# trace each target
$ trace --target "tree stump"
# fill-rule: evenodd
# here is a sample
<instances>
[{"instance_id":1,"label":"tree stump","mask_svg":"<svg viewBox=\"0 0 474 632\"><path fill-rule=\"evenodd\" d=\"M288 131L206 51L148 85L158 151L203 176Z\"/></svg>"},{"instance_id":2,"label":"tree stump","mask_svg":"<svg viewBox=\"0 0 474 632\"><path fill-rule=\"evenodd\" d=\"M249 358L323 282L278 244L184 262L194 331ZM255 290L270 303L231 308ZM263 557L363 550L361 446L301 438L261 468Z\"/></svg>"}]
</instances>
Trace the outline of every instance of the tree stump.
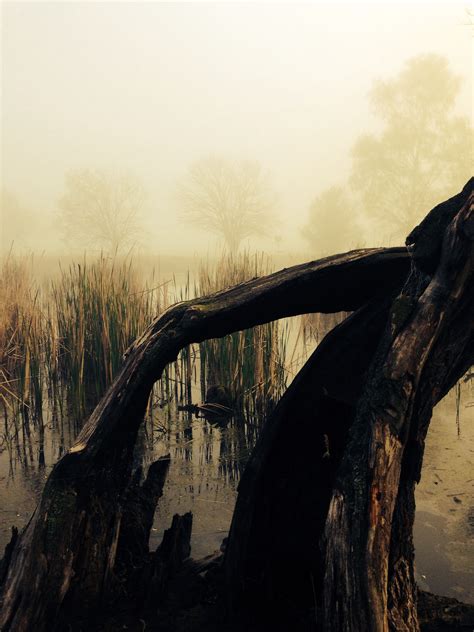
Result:
<instances>
[{"instance_id":1,"label":"tree stump","mask_svg":"<svg viewBox=\"0 0 474 632\"><path fill-rule=\"evenodd\" d=\"M225 559L230 609L234 612L243 612L253 621L296 621L313 629L351 631L418 631L417 592L414 579L412 530L415 510L414 487L420 476L424 443L433 407L474 362L474 240L473 179L460 194L435 208L407 240L412 259L410 274L384 313L382 298L365 307L328 334L283 397L263 431L241 481ZM290 450L287 439L293 426L302 428L309 441Z\"/></svg>"}]
</instances>

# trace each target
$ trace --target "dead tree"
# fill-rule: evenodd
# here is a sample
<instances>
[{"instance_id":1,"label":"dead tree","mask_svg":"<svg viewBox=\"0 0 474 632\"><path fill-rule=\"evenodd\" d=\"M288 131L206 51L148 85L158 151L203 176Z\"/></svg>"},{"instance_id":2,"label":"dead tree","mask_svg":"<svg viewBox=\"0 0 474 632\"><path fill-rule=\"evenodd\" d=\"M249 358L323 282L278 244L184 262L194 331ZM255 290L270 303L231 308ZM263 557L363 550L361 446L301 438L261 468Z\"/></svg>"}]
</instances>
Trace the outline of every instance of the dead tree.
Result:
<instances>
[{"instance_id":1,"label":"dead tree","mask_svg":"<svg viewBox=\"0 0 474 632\"><path fill-rule=\"evenodd\" d=\"M174 306L154 322L127 352L121 371L72 446L51 472L40 502L26 529L13 541L2 569L0 629L4 631L58 630L71 613L100 610L114 592L119 572L126 572L126 556L145 550L150 511L161 492L160 481L148 480L133 511L144 517L141 526L130 515L136 485L131 466L135 441L153 383L184 346L288 316L311 312L354 311L354 315L328 335L280 402L272 418L267 423L242 480L225 561L230 606L254 618L268 615L276 603L282 617L311 612L325 630L417 630L411 530L414 510L413 489L420 472L424 439L433 406L473 362L473 183L472 179L460 194L433 210L409 238L409 248L361 250L290 268L213 295ZM158 576L161 589L186 555L190 523L177 521L149 576ZM289 451L285 439L293 422L309 433L301 452ZM165 465L149 476L165 475Z\"/></svg>"},{"instance_id":2,"label":"dead tree","mask_svg":"<svg viewBox=\"0 0 474 632\"><path fill-rule=\"evenodd\" d=\"M434 209L407 240L412 260L411 271L398 296L369 303L325 337L280 402L270 423L265 426L241 481L226 556L226 567L230 605L234 611L246 610L249 617L279 621L307 618L310 609L320 629L348 631L418 630L413 562L414 486L420 479L424 442L433 407L474 362L474 245L473 179L460 194ZM289 428L296 426L309 440L288 451Z\"/></svg>"}]
</instances>

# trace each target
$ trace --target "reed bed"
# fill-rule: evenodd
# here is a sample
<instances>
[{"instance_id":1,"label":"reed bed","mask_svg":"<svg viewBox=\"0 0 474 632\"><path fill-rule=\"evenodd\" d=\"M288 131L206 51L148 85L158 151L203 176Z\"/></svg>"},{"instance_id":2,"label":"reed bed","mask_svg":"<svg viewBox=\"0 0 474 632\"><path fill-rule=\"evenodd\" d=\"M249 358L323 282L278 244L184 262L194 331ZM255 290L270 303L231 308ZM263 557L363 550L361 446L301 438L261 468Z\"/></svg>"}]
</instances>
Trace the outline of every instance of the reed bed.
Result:
<instances>
[{"instance_id":1,"label":"reed bed","mask_svg":"<svg viewBox=\"0 0 474 632\"><path fill-rule=\"evenodd\" d=\"M0 401L3 412L3 422L0 432L0 452L8 448L11 455L13 444L19 447L20 441L24 449L32 432L31 424L37 432L40 442L44 435L43 409L44 375L42 368L44 360L43 347L44 334L40 292L33 279L32 271L34 263L33 259L17 258L11 254L1 263L0 272ZM44 452L40 451L38 462L44 462Z\"/></svg>"},{"instance_id":2,"label":"reed bed","mask_svg":"<svg viewBox=\"0 0 474 632\"><path fill-rule=\"evenodd\" d=\"M240 412L264 418L281 396L286 387L287 375L285 367L288 339L288 326L282 326L277 321L235 333L222 338L205 341L199 345L202 396L204 400L210 386L223 386L228 390L233 406ZM245 252L239 255L224 255L212 265L207 261L199 266L195 289L196 295L208 295L270 272L270 261L262 254L252 254Z\"/></svg>"},{"instance_id":3,"label":"reed bed","mask_svg":"<svg viewBox=\"0 0 474 632\"><path fill-rule=\"evenodd\" d=\"M270 261L263 255L252 255L248 252L237 256L223 256L216 261L202 262L193 278L190 273L179 283L174 279L162 284L152 276L146 283L132 261L106 258L70 264L66 269L59 268L55 278L41 284L35 280L36 260L9 255L0 266L0 408L3 412L3 421L0 426L0 452L6 448L26 451L26 446L38 445L38 463L44 462L45 431L49 428L58 431L64 447L64 436L74 436L84 419L96 404L119 370L124 352L156 316L175 301L188 299L196 295L208 295L270 272ZM275 322L184 348L175 362L166 368L161 380L155 385L148 410L151 427L159 420L160 433L169 431L171 417L176 414L175 404L205 402L212 387L223 390L228 398L228 405L238 420L244 418L246 424L241 424L247 448L253 445L261 424L285 390L289 379L303 363L307 354L329 330L343 320L347 314L303 316L300 327L291 327L288 321ZM163 409L168 422L153 414L156 407ZM461 396L458 385L457 397L459 412Z\"/></svg>"},{"instance_id":4,"label":"reed bed","mask_svg":"<svg viewBox=\"0 0 474 632\"><path fill-rule=\"evenodd\" d=\"M42 359L40 350L42 335L42 316L39 301L39 291L35 284L31 273L32 261L25 258L18 259L10 255L1 265L0 281L0 397L6 414L22 407L26 416L31 407L37 410L41 407L41 396L39 392L42 388L41 378L36 370Z\"/></svg>"},{"instance_id":5,"label":"reed bed","mask_svg":"<svg viewBox=\"0 0 474 632\"><path fill-rule=\"evenodd\" d=\"M66 270L62 270L59 280L51 284L51 297L56 327L57 350L56 357L58 380L67 387L74 417L82 417L98 401L114 378L121 364L123 355L130 344L165 307L160 287L144 287L134 270L131 261L117 261L102 257L91 263L73 264Z\"/></svg>"},{"instance_id":6,"label":"reed bed","mask_svg":"<svg viewBox=\"0 0 474 632\"><path fill-rule=\"evenodd\" d=\"M3 262L0 277L0 396L5 418L17 423L19 418L27 428L30 422L42 425L45 404L78 423L87 415L100 398L118 371L125 350L158 313L167 306L167 297L161 286L144 284L137 276L130 261L111 260L104 257L90 263L85 260L79 264L72 264L65 270L60 269L58 277L45 286L39 287L32 275L32 262L11 256Z\"/></svg>"},{"instance_id":7,"label":"reed bed","mask_svg":"<svg viewBox=\"0 0 474 632\"><path fill-rule=\"evenodd\" d=\"M132 261L103 257L58 268L55 277L41 283L35 280L36 261L10 256L2 264L0 278L0 400L5 422L2 428L0 450L16 439L24 446L28 441L39 442L43 460L45 428L57 429L62 437L64 423L69 437L74 435L117 374L126 350L156 316L174 302L189 299L196 295L210 294L269 272L270 264L264 256L245 253L237 257L223 256L218 261L201 263L194 278L189 272L184 280L161 283L152 276L146 283ZM223 387L229 395L229 406L238 417L245 416L258 426L278 400L286 387L288 375L285 364L289 334L288 324L274 322L183 349L175 362L166 368L161 380L156 384L149 405L149 419L156 407L164 408L169 420L175 409L173 404L205 402L210 386Z\"/></svg>"}]
</instances>

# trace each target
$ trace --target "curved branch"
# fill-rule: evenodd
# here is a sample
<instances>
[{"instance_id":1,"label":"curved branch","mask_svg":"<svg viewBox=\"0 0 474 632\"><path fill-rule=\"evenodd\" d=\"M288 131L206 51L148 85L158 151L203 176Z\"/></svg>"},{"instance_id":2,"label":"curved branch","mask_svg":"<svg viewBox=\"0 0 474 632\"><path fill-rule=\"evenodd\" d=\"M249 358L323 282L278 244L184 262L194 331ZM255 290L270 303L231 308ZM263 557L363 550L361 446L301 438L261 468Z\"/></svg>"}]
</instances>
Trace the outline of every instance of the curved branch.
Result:
<instances>
[{"instance_id":1,"label":"curved branch","mask_svg":"<svg viewBox=\"0 0 474 632\"><path fill-rule=\"evenodd\" d=\"M402 283L409 269L409 257L404 247L355 251L300 265L260 278L255 279L211 296L178 304L156 319L128 351L120 372L82 430L76 442L55 466L48 479L39 505L32 519L19 538L12 555L3 587L0 629L13 631L53 629L65 609L96 608L107 595L109 579L112 575L127 489L131 478L132 457L137 433L142 420L152 386L168 363L187 345L281 318L308 312L354 311L370 299ZM33 584L38 598L30 598Z\"/></svg>"},{"instance_id":2,"label":"curved branch","mask_svg":"<svg viewBox=\"0 0 474 632\"><path fill-rule=\"evenodd\" d=\"M84 453L87 447L93 450L97 442L91 440L92 435L98 431L99 419L108 416L105 432L112 432L114 420L107 415L110 407L116 408L118 401L122 408L131 397L136 397L135 389L144 386L149 388L161 375L166 365L175 359L181 349L190 344L217 337L282 318L312 312L354 311L376 296L398 286L408 273L410 262L406 248L382 248L355 251L291 267L266 276L254 279L209 296L195 299L175 305L154 321L144 333L126 352L127 361L113 384L83 429L70 453Z\"/></svg>"}]
</instances>

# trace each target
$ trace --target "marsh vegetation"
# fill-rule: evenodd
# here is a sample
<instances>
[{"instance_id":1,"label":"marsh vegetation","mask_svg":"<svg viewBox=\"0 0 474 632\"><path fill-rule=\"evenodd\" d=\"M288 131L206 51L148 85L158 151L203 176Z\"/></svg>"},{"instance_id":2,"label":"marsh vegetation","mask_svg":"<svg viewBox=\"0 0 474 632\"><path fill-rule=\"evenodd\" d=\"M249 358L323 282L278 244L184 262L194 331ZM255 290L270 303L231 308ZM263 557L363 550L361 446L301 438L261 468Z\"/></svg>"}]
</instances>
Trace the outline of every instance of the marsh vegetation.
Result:
<instances>
[{"instance_id":1,"label":"marsh vegetation","mask_svg":"<svg viewBox=\"0 0 474 632\"><path fill-rule=\"evenodd\" d=\"M114 379L128 348L153 319L174 303L197 296L208 295L272 271L270 258L262 254L245 252L240 255L222 255L214 260L201 260L193 269L171 278L162 277L132 258L102 256L53 266L11 253L4 261L0 278L1 304L1 389L2 419L0 453L4 483L1 538L3 546L9 539L10 523L24 524L50 469L73 442L88 415ZM194 554L204 555L217 548L228 527L236 496L236 486L263 424L302 364L328 331L347 317L348 313L332 314L313 314L271 323L193 345L184 349L153 387L137 449L136 463L144 466L171 450L173 456L165 497L159 505L151 538L157 544L164 528L174 513L192 510L197 524L193 538ZM447 434L445 449L456 450L456 419L468 421L472 401L472 381L466 380L454 390L443 418ZM223 409L205 409L210 388L224 386L227 398ZM459 585L460 594L469 599L469 575L459 581L454 573L453 585ZM464 490L465 484L455 472L449 476L448 493L457 482ZM424 507L438 482L423 486ZM458 511L447 525L463 533ZM438 575L429 570L430 581L439 582ZM427 530L419 527L426 543ZM304 439L296 435L291 439L296 442ZM420 558L423 566L430 555Z\"/></svg>"},{"instance_id":2,"label":"marsh vegetation","mask_svg":"<svg viewBox=\"0 0 474 632\"><path fill-rule=\"evenodd\" d=\"M234 598L250 603L257 593L270 614L300 601L311 631L326 599L326 629L337 632L336 619L350 601L331 576L345 555L337 534L362 552L368 503L384 509L378 534L388 542L393 508L395 546L384 566L385 547L375 565L347 560L363 591L371 583L373 591L353 612L375 603L397 630L417 628L411 540L416 485L416 585L474 603L473 490L474 375L467 365L472 345L467 291L439 344L431 316L416 322L417 335L399 349L417 378L389 403L408 433L395 436L393 424L374 421L402 452L400 486L358 495L355 485L372 479L363 441L346 442L346 430L366 437L362 418L375 414L379 396L363 409L359 395L363 386L387 395L381 376L397 366L389 359L376 376L369 373L377 340L389 347L421 304L421 289L435 281L443 231L460 245L440 285L467 253L462 230L437 220L414 229L434 206L445 199L443 217L465 216L472 171L472 16L458 4L376 4L302 3L28 3L2 4L2 110L4 114L0 236L0 553L17 526L0 568L0 607L17 589L5 625L24 632L33 619L61 627L68 605L99 601L126 576L134 594L133 568L146 568L153 556L158 583L142 575L158 594L166 583L160 556L169 544L168 524L187 558L192 515L191 556L201 558L223 548L233 514L239 538L229 536L225 580L229 613ZM347 513L345 534L326 506L340 488L359 510ZM150 492L145 527L134 537L133 500ZM388 567L401 582L404 591L377 589ZM24 600L32 580L45 586L42 603ZM335 562L322 573L322 555L331 538ZM129 554L141 537L141 552L129 566L116 550ZM10 559L20 539L30 565ZM433 343L414 357L422 334ZM99 581L89 581L87 555L96 570ZM333 522L327 540L322 531L322 517ZM413 385L423 387L406 412ZM40 515L49 526L44 535L36 525ZM370 629L356 615L353 630ZM250 553L244 570L240 546ZM7 571L20 578L7 587ZM423 245L419 256L412 251L419 238ZM433 313L447 314L433 299ZM386 483L387 466L376 482ZM366 623L377 609L366 608ZM373 442L374 452L388 442Z\"/></svg>"},{"instance_id":3,"label":"marsh vegetation","mask_svg":"<svg viewBox=\"0 0 474 632\"><path fill-rule=\"evenodd\" d=\"M216 261L202 261L193 273L189 272L178 282L175 278L161 279L151 272L146 279L133 259L100 257L58 267L51 279L41 280L35 260L10 254L3 262L0 279L1 309L0 339L1 343L1 398L3 420L0 449L8 454L32 452L32 445L38 446L40 462L44 462L45 431L67 424L69 436L73 437L113 380L129 347L155 318L161 314L172 304L196 295L208 295L268 272L271 264L264 255L244 253L239 255L224 255ZM189 409L205 402L211 388L222 387L228 395L224 417L244 418L256 426L263 422L280 397L292 375L304 358L304 348L289 350L291 324L274 322L185 348L155 385L148 404L148 416L152 418L155 408L165 412L169 420L179 406Z\"/></svg>"}]
</instances>

